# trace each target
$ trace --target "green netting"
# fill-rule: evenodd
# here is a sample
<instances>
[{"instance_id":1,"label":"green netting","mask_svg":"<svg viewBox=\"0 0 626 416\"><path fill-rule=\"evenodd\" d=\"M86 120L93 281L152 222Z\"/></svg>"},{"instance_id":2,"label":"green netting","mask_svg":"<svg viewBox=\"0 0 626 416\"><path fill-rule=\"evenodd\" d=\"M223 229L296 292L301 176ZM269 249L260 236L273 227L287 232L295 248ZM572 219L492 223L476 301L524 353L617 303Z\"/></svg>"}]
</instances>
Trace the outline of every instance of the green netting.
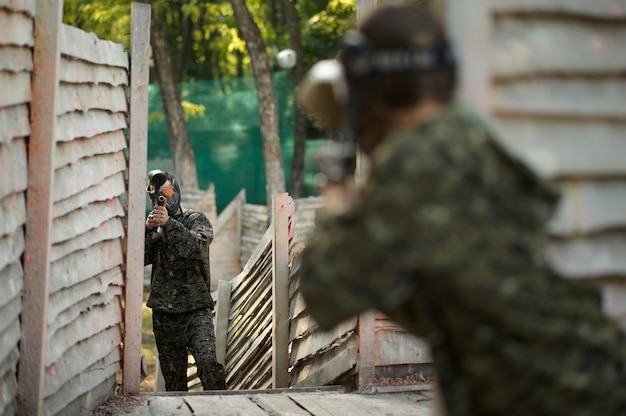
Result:
<instances>
[{"instance_id":1,"label":"green netting","mask_svg":"<svg viewBox=\"0 0 626 416\"><path fill-rule=\"evenodd\" d=\"M215 185L218 212L225 207L241 189L245 189L248 203L266 204L265 177L259 121L257 95L253 77L247 77L213 81L181 83L181 96L184 101L205 107L205 117L191 117L187 123L192 147L195 153L200 189L207 189L211 182ZM173 167L160 90L157 85L151 85L149 91L149 113L148 170L158 168L173 171ZM288 187L291 167L293 144L293 112L294 108L293 83L289 71L279 71L274 74L273 79L279 116L279 124L283 162ZM307 158L305 169L304 196L315 195L314 178L315 172ZM307 140L307 156L321 144L321 140Z\"/></svg>"}]
</instances>

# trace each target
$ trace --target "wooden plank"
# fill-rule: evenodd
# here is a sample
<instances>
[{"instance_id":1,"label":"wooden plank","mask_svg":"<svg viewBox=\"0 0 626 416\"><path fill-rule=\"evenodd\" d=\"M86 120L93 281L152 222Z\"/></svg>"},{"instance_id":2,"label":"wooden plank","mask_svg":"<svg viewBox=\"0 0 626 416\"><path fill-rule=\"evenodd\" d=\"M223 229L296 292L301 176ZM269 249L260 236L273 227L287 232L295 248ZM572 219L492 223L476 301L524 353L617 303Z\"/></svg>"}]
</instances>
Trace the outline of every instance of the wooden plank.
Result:
<instances>
[{"instance_id":1,"label":"wooden plank","mask_svg":"<svg viewBox=\"0 0 626 416\"><path fill-rule=\"evenodd\" d=\"M386 396L382 396L374 394L334 394L312 393L289 393L288 396L300 406L315 416L335 416L358 415L385 415L392 414L396 416L432 416L432 409L428 400L417 401L414 394L397 394Z\"/></svg>"},{"instance_id":2,"label":"wooden plank","mask_svg":"<svg viewBox=\"0 0 626 416\"><path fill-rule=\"evenodd\" d=\"M0 281L2 281L2 291L0 291L0 308L2 308L11 302L12 300L17 299L21 296L23 285L23 270L20 261L16 261L3 267L0 271ZM3 328L2 323L0 323L0 329ZM3 319L7 317L4 314Z\"/></svg>"},{"instance_id":3,"label":"wooden plank","mask_svg":"<svg viewBox=\"0 0 626 416\"><path fill-rule=\"evenodd\" d=\"M433 361L429 345L426 341L404 330L400 330L387 328L376 330L376 342L374 358L374 362L375 366L399 365L432 363Z\"/></svg>"},{"instance_id":4,"label":"wooden plank","mask_svg":"<svg viewBox=\"0 0 626 416\"><path fill-rule=\"evenodd\" d=\"M0 7L0 42L5 45L22 46L34 46L34 40L33 19L26 14L20 13L13 13Z\"/></svg>"},{"instance_id":5,"label":"wooden plank","mask_svg":"<svg viewBox=\"0 0 626 416\"><path fill-rule=\"evenodd\" d=\"M128 127L126 123L126 116L124 112L112 113L103 110L96 109L83 113L74 112L62 114L59 118L55 131L55 137L56 141L70 141L76 138L93 137L97 135L118 130L122 130Z\"/></svg>"},{"instance_id":6,"label":"wooden plank","mask_svg":"<svg viewBox=\"0 0 626 416\"><path fill-rule=\"evenodd\" d=\"M149 415L167 415L194 416L196 414L189 406L186 402L185 398L177 397L155 396L149 399L148 403Z\"/></svg>"},{"instance_id":7,"label":"wooden plank","mask_svg":"<svg viewBox=\"0 0 626 416\"><path fill-rule=\"evenodd\" d=\"M245 280L250 270L255 264L257 261L270 246L272 238L272 230L269 226L266 231L256 247L256 248L245 265L241 273L231 281L234 288L238 287L243 280Z\"/></svg>"},{"instance_id":8,"label":"wooden plank","mask_svg":"<svg viewBox=\"0 0 626 416\"><path fill-rule=\"evenodd\" d=\"M66 56L97 64L124 68L129 70L129 59L123 45L108 41L99 39L94 33L89 33L75 27L63 24L61 32L62 42L61 53ZM148 65L147 60L145 65Z\"/></svg>"},{"instance_id":9,"label":"wooden plank","mask_svg":"<svg viewBox=\"0 0 626 416\"><path fill-rule=\"evenodd\" d=\"M26 137L30 135L30 128L29 111L27 105L19 105L6 108L0 108L0 144L9 144L15 137Z\"/></svg>"},{"instance_id":10,"label":"wooden plank","mask_svg":"<svg viewBox=\"0 0 626 416\"><path fill-rule=\"evenodd\" d=\"M14 193L0 199L0 216L3 220L0 223L0 236L4 236L18 231L18 228L23 226L26 221L26 202L24 193L20 192L18 193ZM4 266L0 263L0 269Z\"/></svg>"},{"instance_id":11,"label":"wooden plank","mask_svg":"<svg viewBox=\"0 0 626 416\"><path fill-rule=\"evenodd\" d=\"M0 165L9 174L4 176L2 187L0 187L0 198L3 198L14 193L25 191L28 183L28 179L26 142L24 138L19 138L7 143L0 144Z\"/></svg>"},{"instance_id":12,"label":"wooden plank","mask_svg":"<svg viewBox=\"0 0 626 416\"><path fill-rule=\"evenodd\" d=\"M9 356L12 350L18 347L20 339L20 323L19 319L22 305L19 297L13 297L11 301L2 307L0 311L3 322L0 326L0 353L0 357L2 360L0 363Z\"/></svg>"},{"instance_id":13,"label":"wooden plank","mask_svg":"<svg viewBox=\"0 0 626 416\"><path fill-rule=\"evenodd\" d=\"M227 343L228 320L230 304L231 284L229 281L219 280L217 292L218 294L216 305L215 322L216 352L217 361L224 365L225 359Z\"/></svg>"},{"instance_id":14,"label":"wooden plank","mask_svg":"<svg viewBox=\"0 0 626 416\"><path fill-rule=\"evenodd\" d=\"M617 77L595 78L545 78L520 79L495 84L493 91L493 108L496 113L506 113L560 117L578 117L609 119L626 119L626 103L624 83L623 79Z\"/></svg>"},{"instance_id":15,"label":"wooden plank","mask_svg":"<svg viewBox=\"0 0 626 416\"><path fill-rule=\"evenodd\" d=\"M54 202L62 201L64 199L74 196L91 187L98 184L103 180L119 172L124 172L126 169L126 156L124 151L120 151L115 153L102 154L89 158L81 159L75 163L56 170L55 173L55 180L65 185L55 190L54 198ZM142 202L145 204L145 183L144 185Z\"/></svg>"},{"instance_id":16,"label":"wooden plank","mask_svg":"<svg viewBox=\"0 0 626 416\"><path fill-rule=\"evenodd\" d=\"M272 221L273 225L272 288L272 363L272 386L275 388L288 387L289 337L289 303L288 288L289 266L289 243L288 239L290 218L293 213L293 201L286 192L274 195L273 214Z\"/></svg>"},{"instance_id":17,"label":"wooden plank","mask_svg":"<svg viewBox=\"0 0 626 416\"><path fill-rule=\"evenodd\" d=\"M333 328L325 331L319 330L314 332L307 337L293 343L291 352L290 365L292 365L297 361L328 348L340 340L347 337L350 332L354 331L357 325L358 317L353 317L343 321Z\"/></svg>"},{"instance_id":18,"label":"wooden plank","mask_svg":"<svg viewBox=\"0 0 626 416\"><path fill-rule=\"evenodd\" d=\"M509 77L540 73L575 73L592 74L621 73L626 67L626 25L608 25L602 22L561 19L524 18L503 17L495 20L493 36L494 42L494 72L497 77Z\"/></svg>"},{"instance_id":19,"label":"wooden plank","mask_svg":"<svg viewBox=\"0 0 626 416\"><path fill-rule=\"evenodd\" d=\"M359 358L357 370L358 371L357 382L359 391L368 391L374 383L375 373L375 353L376 349L375 316L375 311L369 310L359 314L358 324L359 348Z\"/></svg>"},{"instance_id":20,"label":"wooden plank","mask_svg":"<svg viewBox=\"0 0 626 416\"><path fill-rule=\"evenodd\" d=\"M563 194L555 214L548 225L549 232L553 235L562 237L593 233L611 229L622 229L626 224L626 183L620 180L600 181L589 181L574 179L560 183Z\"/></svg>"},{"instance_id":21,"label":"wooden plank","mask_svg":"<svg viewBox=\"0 0 626 416\"><path fill-rule=\"evenodd\" d=\"M147 167L148 109L149 59L151 5L133 2L131 13L131 80L130 103L130 139L128 166L128 214L126 264L126 282L124 323L125 327L124 336L123 393L138 394L140 390L141 372L141 337L142 327L141 312L143 293L145 218L145 187Z\"/></svg>"},{"instance_id":22,"label":"wooden plank","mask_svg":"<svg viewBox=\"0 0 626 416\"><path fill-rule=\"evenodd\" d=\"M50 294L54 292L81 282L124 263L122 242L119 240L108 240L96 244L81 251L72 253L52 263L51 268L51 275L55 277L51 280L50 288ZM90 259L87 263L85 258Z\"/></svg>"},{"instance_id":23,"label":"wooden plank","mask_svg":"<svg viewBox=\"0 0 626 416\"><path fill-rule=\"evenodd\" d=\"M46 342L47 338L47 315L51 268L50 259L53 188L54 182L53 165L55 145L50 133L55 131L56 123L56 104L58 88L58 73L60 57L60 30L62 15L62 2L53 2L38 0L35 21L36 28L33 57L34 67L32 78L33 95L31 105L31 135L29 141L29 148L38 150L29 151L27 209L29 216L26 225L26 244L24 256L24 267L25 273L22 320L22 340L20 344L20 362L18 378L19 382L20 413L31 415L42 415L44 408L43 404ZM32 20L28 19L23 24L32 25Z\"/></svg>"},{"instance_id":24,"label":"wooden plank","mask_svg":"<svg viewBox=\"0 0 626 416\"><path fill-rule=\"evenodd\" d=\"M591 2L587 0L490 0L489 8L496 13L540 13L571 14L583 17L601 18L622 20L626 18L626 5L623 1L609 0L595 0Z\"/></svg>"},{"instance_id":25,"label":"wooden plank","mask_svg":"<svg viewBox=\"0 0 626 416\"><path fill-rule=\"evenodd\" d=\"M610 318L617 322L622 328L626 330L626 283L621 279L614 279L609 281L604 281L602 285L602 300L603 305L602 305L604 313Z\"/></svg>"},{"instance_id":26,"label":"wooden plank","mask_svg":"<svg viewBox=\"0 0 626 416\"><path fill-rule=\"evenodd\" d=\"M84 158L95 156L99 154L115 153L127 148L126 138L123 129L110 132L104 133L88 138L80 138L70 141L57 143L56 152L55 168L58 168L75 163Z\"/></svg>"},{"instance_id":27,"label":"wooden plank","mask_svg":"<svg viewBox=\"0 0 626 416\"><path fill-rule=\"evenodd\" d=\"M241 415L252 416L267 416L267 413L261 409L258 405L245 396L227 396L229 397L211 395L207 396L194 396L185 397L184 399L191 409L194 416L207 416L211 415L230 416L237 416Z\"/></svg>"},{"instance_id":28,"label":"wooden plank","mask_svg":"<svg viewBox=\"0 0 626 416\"><path fill-rule=\"evenodd\" d=\"M6 107L28 103L31 101L31 72L17 72L15 73L0 71L0 107Z\"/></svg>"},{"instance_id":29,"label":"wooden plank","mask_svg":"<svg viewBox=\"0 0 626 416\"><path fill-rule=\"evenodd\" d=\"M314 363L305 365L297 374L297 378L291 383L295 387L309 387L327 385L333 382L343 375L355 368L357 362L358 354L356 342L351 345L343 348L337 348L332 351L338 350L336 354L332 354L332 358L320 362L319 360L313 359Z\"/></svg>"},{"instance_id":30,"label":"wooden plank","mask_svg":"<svg viewBox=\"0 0 626 416\"><path fill-rule=\"evenodd\" d=\"M8 359L2 362L0 376L0 409L3 415L16 415L17 399L18 386L16 376L15 376L18 358L17 348L15 347L10 351L11 355Z\"/></svg>"},{"instance_id":31,"label":"wooden plank","mask_svg":"<svg viewBox=\"0 0 626 416\"><path fill-rule=\"evenodd\" d=\"M33 70L32 59L32 50L28 47L4 46L0 45L0 71L19 72L29 72Z\"/></svg>"},{"instance_id":32,"label":"wooden plank","mask_svg":"<svg viewBox=\"0 0 626 416\"><path fill-rule=\"evenodd\" d=\"M109 201L117 198L121 198L126 192L126 181L124 171L119 171L110 176L104 178L98 183L93 184L82 190L78 193L62 200L54 202L53 211L55 216L63 216L72 211L96 201Z\"/></svg>"},{"instance_id":33,"label":"wooden plank","mask_svg":"<svg viewBox=\"0 0 626 416\"><path fill-rule=\"evenodd\" d=\"M125 86L129 84L129 75L126 68L113 67L109 67L98 65L83 61L80 61L65 57L61 59L60 70L60 81L67 83L79 83L108 84L114 86Z\"/></svg>"},{"instance_id":34,"label":"wooden plank","mask_svg":"<svg viewBox=\"0 0 626 416\"><path fill-rule=\"evenodd\" d=\"M25 245L25 238L22 230L15 231L15 233L0 237L0 265L4 266L12 263L20 259L24 253Z\"/></svg>"},{"instance_id":35,"label":"wooden plank","mask_svg":"<svg viewBox=\"0 0 626 416\"><path fill-rule=\"evenodd\" d=\"M593 277L618 276L626 274L626 238L620 233L612 233L610 234L602 234L560 241L554 241L550 243L547 251L549 260L558 273L567 277L584 279Z\"/></svg>"},{"instance_id":36,"label":"wooden plank","mask_svg":"<svg viewBox=\"0 0 626 416\"><path fill-rule=\"evenodd\" d=\"M60 89L60 104L56 111L59 115L70 112L77 111L84 113L90 110L96 109L109 111L114 113L119 112L127 112L128 106L125 88L121 87L114 87L104 84L69 84L63 83Z\"/></svg>"},{"instance_id":37,"label":"wooden plank","mask_svg":"<svg viewBox=\"0 0 626 416\"><path fill-rule=\"evenodd\" d=\"M459 82L458 97L460 101L470 103L474 106L485 111L490 108L491 80L491 65L493 45L491 19L488 12L487 0L475 0L471 1L454 1L446 3L445 22L450 39L455 46L455 53L460 65L458 73Z\"/></svg>"},{"instance_id":38,"label":"wooden plank","mask_svg":"<svg viewBox=\"0 0 626 416\"><path fill-rule=\"evenodd\" d=\"M503 132L503 138L505 145L543 175L550 178L579 177L598 177L607 176L612 177L623 174L626 170L622 155L626 153L626 141L624 137L626 123L583 120L544 119L517 117L499 117L499 123Z\"/></svg>"},{"instance_id":39,"label":"wooden plank","mask_svg":"<svg viewBox=\"0 0 626 416\"><path fill-rule=\"evenodd\" d=\"M52 243L57 244L77 237L85 233L94 228L105 227L108 225L108 221L113 218L119 218L120 220L125 217L126 213L121 201L117 198L109 201L95 202L90 204L78 210L72 212L62 217L55 218L52 227Z\"/></svg>"},{"instance_id":40,"label":"wooden plank","mask_svg":"<svg viewBox=\"0 0 626 416\"><path fill-rule=\"evenodd\" d=\"M15 11L26 12L29 16L34 16L36 8L36 0L0 0L0 5L1 7Z\"/></svg>"},{"instance_id":41,"label":"wooden plank","mask_svg":"<svg viewBox=\"0 0 626 416\"><path fill-rule=\"evenodd\" d=\"M310 413L299 406L286 395L266 395L257 394L249 396L250 400L257 404L262 409L270 415L277 416L311 416Z\"/></svg>"}]
</instances>

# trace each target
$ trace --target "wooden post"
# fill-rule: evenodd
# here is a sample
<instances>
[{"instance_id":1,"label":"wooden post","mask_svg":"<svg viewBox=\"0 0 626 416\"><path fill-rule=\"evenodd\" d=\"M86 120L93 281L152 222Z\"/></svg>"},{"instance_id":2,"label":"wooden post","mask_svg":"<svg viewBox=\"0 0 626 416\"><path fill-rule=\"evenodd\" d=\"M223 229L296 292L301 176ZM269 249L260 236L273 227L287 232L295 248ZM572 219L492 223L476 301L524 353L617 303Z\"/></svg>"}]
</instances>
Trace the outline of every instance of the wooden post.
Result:
<instances>
[{"instance_id":1,"label":"wooden post","mask_svg":"<svg viewBox=\"0 0 626 416\"><path fill-rule=\"evenodd\" d=\"M217 307L215 315L215 326L216 348L216 353L217 361L226 366L227 339L228 325L228 320L230 308L231 294L231 281L219 280L218 282L217 297Z\"/></svg>"},{"instance_id":2,"label":"wooden post","mask_svg":"<svg viewBox=\"0 0 626 416\"><path fill-rule=\"evenodd\" d=\"M141 343L144 257L145 219L145 191L147 160L148 98L150 30L150 18L151 8L148 4L133 3L131 15L130 114L129 139L127 235L124 340L124 351L122 389L124 393L138 394L140 390L141 372Z\"/></svg>"},{"instance_id":3,"label":"wooden post","mask_svg":"<svg viewBox=\"0 0 626 416\"><path fill-rule=\"evenodd\" d=\"M272 338L273 345L272 352L272 388L279 388L288 387L288 366L289 358L288 353L289 331L289 304L288 281L289 271L288 267L289 257L289 220L293 207L293 201L286 192L275 195L272 214L273 234L273 248L272 265L273 269L272 302L273 321Z\"/></svg>"},{"instance_id":4,"label":"wooden post","mask_svg":"<svg viewBox=\"0 0 626 416\"><path fill-rule=\"evenodd\" d=\"M445 24L448 34L452 40L455 52L460 65L458 73L460 82L458 94L459 100L467 103L483 111L489 111L491 104L491 82L492 64L490 51L494 49L491 44L491 19L489 13L488 0L463 1L458 0L456 1L447 1L445 7Z\"/></svg>"},{"instance_id":5,"label":"wooden post","mask_svg":"<svg viewBox=\"0 0 626 416\"><path fill-rule=\"evenodd\" d=\"M50 272L53 193L55 144L54 133L56 126L56 107L59 84L60 44L63 1L38 0L34 25L34 42L31 111L31 130L28 155L28 176L26 241L24 257L24 289L22 302L20 356L18 383L18 415L43 415L43 410L47 325Z\"/></svg>"}]
</instances>

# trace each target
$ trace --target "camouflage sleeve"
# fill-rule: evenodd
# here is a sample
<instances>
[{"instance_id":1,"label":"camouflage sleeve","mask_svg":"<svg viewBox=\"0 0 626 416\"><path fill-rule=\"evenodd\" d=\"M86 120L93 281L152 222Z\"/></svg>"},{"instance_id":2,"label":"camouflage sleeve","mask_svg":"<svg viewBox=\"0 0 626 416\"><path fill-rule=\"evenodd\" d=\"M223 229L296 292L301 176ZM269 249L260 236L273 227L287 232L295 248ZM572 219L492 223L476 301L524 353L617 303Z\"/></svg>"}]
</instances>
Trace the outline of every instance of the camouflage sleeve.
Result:
<instances>
[{"instance_id":1,"label":"camouflage sleeve","mask_svg":"<svg viewBox=\"0 0 626 416\"><path fill-rule=\"evenodd\" d=\"M193 212L186 222L186 226L174 218L169 219L163 228L163 235L164 241L173 256L190 259L202 260L206 259L210 243L213 241L213 229L211 223L205 215L199 212Z\"/></svg>"},{"instance_id":2,"label":"camouflage sleeve","mask_svg":"<svg viewBox=\"0 0 626 416\"><path fill-rule=\"evenodd\" d=\"M399 142L383 151L373 163L372 175L358 205L350 212L340 216L319 218L314 232L303 253L301 279L302 293L311 314L322 327L329 328L346 318L370 308L379 308L398 305L406 300L414 291L417 284L415 277L423 266L428 252L426 235L416 231L416 227L411 215L420 204L429 199L429 186L416 187L415 183L430 183L442 168L439 159L405 150Z\"/></svg>"},{"instance_id":3,"label":"camouflage sleeve","mask_svg":"<svg viewBox=\"0 0 626 416\"><path fill-rule=\"evenodd\" d=\"M145 234L144 257L144 266L152 264L153 254L155 247L155 241L154 236L156 232L156 229L151 230L146 227L145 230Z\"/></svg>"}]
</instances>

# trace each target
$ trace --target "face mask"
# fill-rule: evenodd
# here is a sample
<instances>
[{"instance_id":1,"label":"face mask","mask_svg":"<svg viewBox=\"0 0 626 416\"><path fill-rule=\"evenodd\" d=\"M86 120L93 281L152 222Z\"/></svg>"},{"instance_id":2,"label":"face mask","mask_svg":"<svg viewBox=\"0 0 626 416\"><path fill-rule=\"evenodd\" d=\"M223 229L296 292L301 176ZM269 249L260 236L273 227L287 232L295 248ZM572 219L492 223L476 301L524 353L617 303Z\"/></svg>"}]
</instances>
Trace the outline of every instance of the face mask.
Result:
<instances>
[{"instance_id":1,"label":"face mask","mask_svg":"<svg viewBox=\"0 0 626 416\"><path fill-rule=\"evenodd\" d=\"M158 171L156 173L150 172L149 176L150 181L145 191L149 194L153 207L157 205L164 206L166 207L169 216L174 216L179 209L180 205L180 189L176 179L172 178L171 184L167 185L163 185L167 180L162 172Z\"/></svg>"}]
</instances>

